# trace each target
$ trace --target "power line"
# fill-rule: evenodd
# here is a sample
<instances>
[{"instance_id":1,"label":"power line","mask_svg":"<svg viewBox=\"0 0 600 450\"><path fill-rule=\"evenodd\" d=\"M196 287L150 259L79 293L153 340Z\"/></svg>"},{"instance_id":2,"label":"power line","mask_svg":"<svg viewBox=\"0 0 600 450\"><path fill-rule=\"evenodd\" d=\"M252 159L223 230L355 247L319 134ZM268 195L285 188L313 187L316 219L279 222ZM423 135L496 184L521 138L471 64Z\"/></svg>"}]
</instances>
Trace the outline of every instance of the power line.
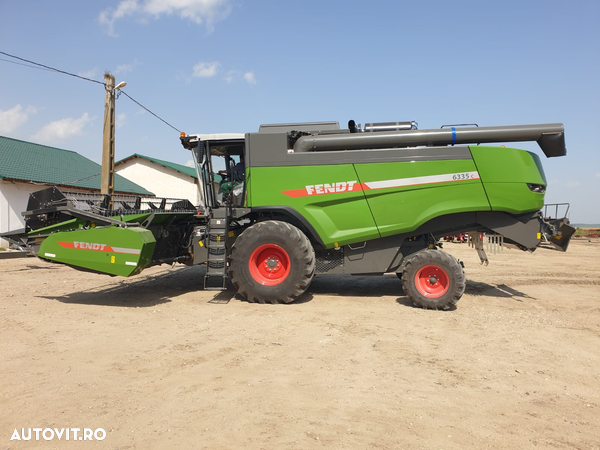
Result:
<instances>
[{"instance_id":1,"label":"power line","mask_svg":"<svg viewBox=\"0 0 600 450\"><path fill-rule=\"evenodd\" d=\"M78 179L79 180L69 181L63 181L59 183L61 184L75 184L79 182L87 180L98 176L102 174L100 173L98 173L93 175Z\"/></svg>"},{"instance_id":2,"label":"power line","mask_svg":"<svg viewBox=\"0 0 600 450\"><path fill-rule=\"evenodd\" d=\"M13 58L38 66L42 67L46 69L67 75L75 77L88 81L103 85L105 84L102 82L85 77L61 70L32 61L13 55L0 51L0 54Z\"/></svg>"},{"instance_id":3,"label":"power line","mask_svg":"<svg viewBox=\"0 0 600 450\"><path fill-rule=\"evenodd\" d=\"M52 71L52 70L41 67L38 67L22 63L17 62L6 59L0 58L0 61L2 61L17 65L20 65L26 67L37 69L39 70Z\"/></svg>"},{"instance_id":4,"label":"power line","mask_svg":"<svg viewBox=\"0 0 600 450\"><path fill-rule=\"evenodd\" d=\"M167 125L172 128L176 131L180 132L180 130L179 130L158 116L150 110L138 102L125 92L121 90L122 93L135 103L153 115Z\"/></svg>"},{"instance_id":5,"label":"power line","mask_svg":"<svg viewBox=\"0 0 600 450\"><path fill-rule=\"evenodd\" d=\"M23 58L0 51L0 54L26 62L34 66L23 64L12 61L0 59L0 61L3 61L28 67L38 69L42 68L44 70L52 71L60 73L78 78L91 82L99 84L106 86L105 82L102 82L89 78L78 75L65 71L61 70ZM173 129L178 132L180 131L153 112L140 103L125 92L120 90L122 93L135 103Z\"/></svg>"}]
</instances>

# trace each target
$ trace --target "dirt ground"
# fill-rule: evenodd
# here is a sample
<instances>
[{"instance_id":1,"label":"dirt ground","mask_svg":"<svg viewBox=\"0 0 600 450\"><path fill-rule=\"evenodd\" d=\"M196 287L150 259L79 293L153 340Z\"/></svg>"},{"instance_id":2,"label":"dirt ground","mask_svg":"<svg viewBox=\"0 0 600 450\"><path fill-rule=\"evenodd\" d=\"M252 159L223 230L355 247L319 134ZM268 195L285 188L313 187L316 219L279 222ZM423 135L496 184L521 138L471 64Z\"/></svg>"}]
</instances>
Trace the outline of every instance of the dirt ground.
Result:
<instances>
[{"instance_id":1,"label":"dirt ground","mask_svg":"<svg viewBox=\"0 0 600 450\"><path fill-rule=\"evenodd\" d=\"M445 244L445 249L465 262L468 281L466 292L454 311L418 310L408 302L395 275L379 277L317 276L303 298L291 305L253 305L237 298L232 289L222 292L200 290L204 267L155 267L130 280L81 272L33 258L0 260L0 449L63 448L151 449L368 449L507 449L511 448L600 449L600 242L574 241L566 254L542 248L532 254L507 249L490 257L489 267L480 266L476 252L465 244ZM14 429L33 428L104 428L107 437L101 441L11 441Z\"/></svg>"}]
</instances>

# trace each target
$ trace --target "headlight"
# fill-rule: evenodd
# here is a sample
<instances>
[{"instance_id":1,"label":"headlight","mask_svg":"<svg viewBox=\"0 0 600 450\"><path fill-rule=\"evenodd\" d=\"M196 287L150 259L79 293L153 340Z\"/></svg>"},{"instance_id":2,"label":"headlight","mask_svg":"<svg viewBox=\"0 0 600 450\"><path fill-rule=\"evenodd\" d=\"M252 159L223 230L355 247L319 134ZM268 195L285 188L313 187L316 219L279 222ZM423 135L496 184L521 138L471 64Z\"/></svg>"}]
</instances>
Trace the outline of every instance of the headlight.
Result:
<instances>
[{"instance_id":1,"label":"headlight","mask_svg":"<svg viewBox=\"0 0 600 450\"><path fill-rule=\"evenodd\" d=\"M528 183L527 185L529 189L533 192L538 193L544 193L546 189L546 187L545 185L537 184L532 184Z\"/></svg>"}]
</instances>

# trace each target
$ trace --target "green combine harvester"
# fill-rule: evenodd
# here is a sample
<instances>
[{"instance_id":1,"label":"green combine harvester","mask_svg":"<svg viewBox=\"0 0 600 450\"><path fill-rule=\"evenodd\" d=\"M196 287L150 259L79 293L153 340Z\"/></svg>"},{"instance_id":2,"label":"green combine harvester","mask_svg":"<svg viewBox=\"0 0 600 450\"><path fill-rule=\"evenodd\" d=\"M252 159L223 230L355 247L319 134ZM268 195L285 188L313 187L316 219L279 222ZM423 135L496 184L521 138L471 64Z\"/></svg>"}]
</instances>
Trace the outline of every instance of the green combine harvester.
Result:
<instances>
[{"instance_id":1,"label":"green combine harvester","mask_svg":"<svg viewBox=\"0 0 600 450\"><path fill-rule=\"evenodd\" d=\"M78 269L122 276L136 275L147 267L165 263L206 264L204 289L225 289L227 277L247 301L265 303L291 303L308 288L315 273L363 275L398 274L406 294L418 307L446 310L459 300L467 287L462 263L441 249L440 238L467 232L483 263L488 263L483 243L489 239L533 252L543 242L565 252L574 231L566 217L550 217L542 212L547 183L539 156L529 151L480 144L536 141L547 157L566 156L563 124L487 127L457 125L419 131L415 122L372 123L362 127L351 120L345 130L336 122L262 125L256 134L181 135L182 146L191 151L197 171L202 204L196 207L186 200L67 193L51 188L31 194L25 217L27 228L2 235L17 244L28 248L44 260L66 264ZM222 179L214 173L222 166Z\"/></svg>"}]
</instances>

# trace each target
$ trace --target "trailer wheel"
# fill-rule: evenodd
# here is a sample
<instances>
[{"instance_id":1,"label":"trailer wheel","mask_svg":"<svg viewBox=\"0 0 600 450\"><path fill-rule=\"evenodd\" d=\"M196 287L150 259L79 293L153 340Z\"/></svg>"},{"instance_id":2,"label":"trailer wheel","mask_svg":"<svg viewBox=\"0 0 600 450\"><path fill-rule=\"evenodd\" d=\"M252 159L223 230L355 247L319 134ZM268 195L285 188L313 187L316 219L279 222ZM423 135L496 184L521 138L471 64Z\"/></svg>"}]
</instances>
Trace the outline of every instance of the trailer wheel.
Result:
<instances>
[{"instance_id":1,"label":"trailer wheel","mask_svg":"<svg viewBox=\"0 0 600 450\"><path fill-rule=\"evenodd\" d=\"M315 255L314 250L309 240L298 228L285 222L271 221L258 222L246 229L236 240L232 248L230 261L229 274L232 282L237 291L250 302L267 303L290 303L307 290L314 275L315 265Z\"/></svg>"},{"instance_id":2,"label":"trailer wheel","mask_svg":"<svg viewBox=\"0 0 600 450\"><path fill-rule=\"evenodd\" d=\"M426 249L414 254L407 262L403 271L402 281L405 294L417 306L427 309L448 309L457 303L464 293L466 284L464 272L459 262L452 256L442 251L435 249Z\"/></svg>"}]
</instances>

